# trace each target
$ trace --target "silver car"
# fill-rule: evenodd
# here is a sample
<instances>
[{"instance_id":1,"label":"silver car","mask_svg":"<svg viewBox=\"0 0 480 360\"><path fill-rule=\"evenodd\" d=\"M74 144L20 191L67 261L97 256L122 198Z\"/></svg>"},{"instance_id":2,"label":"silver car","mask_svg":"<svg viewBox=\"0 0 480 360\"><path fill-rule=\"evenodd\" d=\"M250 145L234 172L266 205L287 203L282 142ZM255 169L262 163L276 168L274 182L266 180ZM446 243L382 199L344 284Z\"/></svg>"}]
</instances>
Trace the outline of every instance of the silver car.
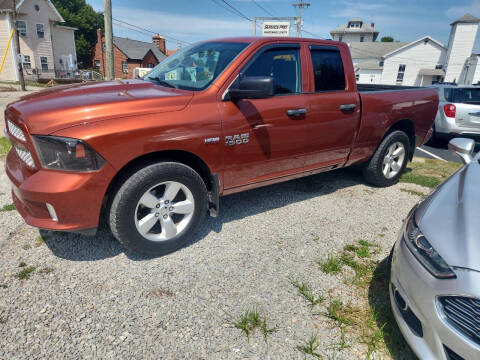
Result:
<instances>
[{"instance_id":1,"label":"silver car","mask_svg":"<svg viewBox=\"0 0 480 360\"><path fill-rule=\"evenodd\" d=\"M449 143L449 149L461 157L465 165L442 184L429 196L413 208L405 221L390 258L391 265L389 290L393 313L405 338L420 359L443 359L447 360L480 359L480 168L480 152L473 158L474 141L470 139L456 138Z\"/></svg>"},{"instance_id":2,"label":"silver car","mask_svg":"<svg viewBox=\"0 0 480 360\"><path fill-rule=\"evenodd\" d=\"M480 87L474 86L440 85L434 85L433 87L438 89L439 93L439 107L434 124L434 128L433 139L447 139L460 135L470 137L480 137Z\"/></svg>"}]
</instances>

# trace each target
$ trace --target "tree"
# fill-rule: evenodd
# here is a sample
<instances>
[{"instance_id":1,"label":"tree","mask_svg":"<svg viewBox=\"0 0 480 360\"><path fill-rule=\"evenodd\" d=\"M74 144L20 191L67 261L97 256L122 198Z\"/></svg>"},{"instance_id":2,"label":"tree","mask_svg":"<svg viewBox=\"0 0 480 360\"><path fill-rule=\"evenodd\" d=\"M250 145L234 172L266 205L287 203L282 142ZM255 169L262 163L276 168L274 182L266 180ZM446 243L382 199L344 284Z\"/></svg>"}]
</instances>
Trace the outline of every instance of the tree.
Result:
<instances>
[{"instance_id":1,"label":"tree","mask_svg":"<svg viewBox=\"0 0 480 360\"><path fill-rule=\"evenodd\" d=\"M79 63L79 67L90 67L91 65L92 50L97 39L97 29L104 29L104 21L103 14L95 11L91 6L86 3L86 0L53 0L53 3L65 21L65 25L74 27L78 29L75 33L75 37L77 57Z\"/></svg>"},{"instance_id":2,"label":"tree","mask_svg":"<svg viewBox=\"0 0 480 360\"><path fill-rule=\"evenodd\" d=\"M394 38L390 36L385 36L381 38L381 42L394 42Z\"/></svg>"}]
</instances>

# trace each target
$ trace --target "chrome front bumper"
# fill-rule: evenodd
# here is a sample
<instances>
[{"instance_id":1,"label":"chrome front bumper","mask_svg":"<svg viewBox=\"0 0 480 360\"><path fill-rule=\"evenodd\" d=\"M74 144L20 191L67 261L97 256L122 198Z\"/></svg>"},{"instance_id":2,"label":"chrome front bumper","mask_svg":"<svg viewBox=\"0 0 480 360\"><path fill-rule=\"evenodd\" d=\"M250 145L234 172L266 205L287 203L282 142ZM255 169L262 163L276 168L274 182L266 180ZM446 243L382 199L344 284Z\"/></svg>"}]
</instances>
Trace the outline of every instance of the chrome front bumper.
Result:
<instances>
[{"instance_id":1,"label":"chrome front bumper","mask_svg":"<svg viewBox=\"0 0 480 360\"><path fill-rule=\"evenodd\" d=\"M450 360L447 354L447 349L466 359L480 359L480 346L459 332L444 316L438 297L444 295L462 295L480 298L480 272L454 269L458 278L448 280L436 279L423 267L411 253L404 243L401 232L396 244L392 259L390 293L390 299L394 315L399 327L410 346L420 359L427 359ZM421 324L421 335L412 324L411 317L405 316L405 311L411 311ZM395 300L393 289L397 291L404 303L398 304L399 300Z\"/></svg>"}]
</instances>

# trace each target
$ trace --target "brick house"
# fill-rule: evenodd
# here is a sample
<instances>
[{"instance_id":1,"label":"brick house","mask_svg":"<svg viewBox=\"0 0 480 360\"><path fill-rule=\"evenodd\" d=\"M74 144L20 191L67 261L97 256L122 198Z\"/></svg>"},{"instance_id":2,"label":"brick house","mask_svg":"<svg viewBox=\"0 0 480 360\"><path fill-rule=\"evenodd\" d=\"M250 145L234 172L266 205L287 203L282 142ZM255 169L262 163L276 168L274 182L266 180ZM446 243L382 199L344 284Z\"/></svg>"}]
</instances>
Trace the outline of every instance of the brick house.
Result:
<instances>
[{"instance_id":1,"label":"brick house","mask_svg":"<svg viewBox=\"0 0 480 360\"><path fill-rule=\"evenodd\" d=\"M114 51L114 70L115 78L121 78L125 79L134 77L134 69L138 67L143 68L151 68L155 66L161 61L166 58L166 46L165 39L159 35L154 35L151 43L119 37L113 37ZM97 32L97 41L94 48L93 53L92 63L97 70L104 76L106 71L105 66L106 61L105 48L105 39L100 29Z\"/></svg>"}]
</instances>

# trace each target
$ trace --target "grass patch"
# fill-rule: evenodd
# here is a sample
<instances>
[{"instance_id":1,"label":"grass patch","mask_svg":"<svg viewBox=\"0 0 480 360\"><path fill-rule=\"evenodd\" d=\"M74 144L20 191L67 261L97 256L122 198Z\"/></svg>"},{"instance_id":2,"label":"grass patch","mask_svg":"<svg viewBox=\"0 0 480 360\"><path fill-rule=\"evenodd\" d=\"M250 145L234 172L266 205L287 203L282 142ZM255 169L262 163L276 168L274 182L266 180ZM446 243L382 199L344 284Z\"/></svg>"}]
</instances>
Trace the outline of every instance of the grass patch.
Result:
<instances>
[{"instance_id":1,"label":"grass patch","mask_svg":"<svg viewBox=\"0 0 480 360\"><path fill-rule=\"evenodd\" d=\"M318 264L323 272L327 274L334 274L339 273L342 269L342 262L340 257L336 256L328 255L327 259L318 261Z\"/></svg>"},{"instance_id":2,"label":"grass patch","mask_svg":"<svg viewBox=\"0 0 480 360\"><path fill-rule=\"evenodd\" d=\"M8 138L4 137L0 137L0 156L5 155L7 154L11 147L11 143Z\"/></svg>"},{"instance_id":3,"label":"grass patch","mask_svg":"<svg viewBox=\"0 0 480 360\"><path fill-rule=\"evenodd\" d=\"M0 284L0 288L1 288L5 289L9 287L5 284Z\"/></svg>"},{"instance_id":4,"label":"grass patch","mask_svg":"<svg viewBox=\"0 0 480 360\"><path fill-rule=\"evenodd\" d=\"M301 283L297 281L291 281L292 285L296 287L297 288L299 293L309 302L312 307L323 302L324 298L323 295L315 295L308 285L307 283L301 282Z\"/></svg>"},{"instance_id":5,"label":"grass patch","mask_svg":"<svg viewBox=\"0 0 480 360\"><path fill-rule=\"evenodd\" d=\"M28 250L31 249L31 245L27 244L26 243L23 247L24 250Z\"/></svg>"},{"instance_id":6,"label":"grass patch","mask_svg":"<svg viewBox=\"0 0 480 360\"><path fill-rule=\"evenodd\" d=\"M34 266L24 266L22 270L16 274L16 277L20 280L25 280L29 279L31 275L36 269Z\"/></svg>"},{"instance_id":7,"label":"grass patch","mask_svg":"<svg viewBox=\"0 0 480 360\"><path fill-rule=\"evenodd\" d=\"M320 354L316 352L320 345L318 341L317 335L313 334L312 334L310 338L306 340L304 344L297 346L297 349L305 355L310 355L317 358L323 358Z\"/></svg>"},{"instance_id":8,"label":"grass patch","mask_svg":"<svg viewBox=\"0 0 480 360\"><path fill-rule=\"evenodd\" d=\"M414 161L408 164L406 172L400 177L400 182L408 183L412 183L431 188L435 188L463 165L452 162L446 162L434 159L422 159L422 161Z\"/></svg>"},{"instance_id":9,"label":"grass patch","mask_svg":"<svg viewBox=\"0 0 480 360\"><path fill-rule=\"evenodd\" d=\"M35 247L39 247L45 244L45 242L44 238L40 235L38 236L37 237L35 243Z\"/></svg>"},{"instance_id":10,"label":"grass patch","mask_svg":"<svg viewBox=\"0 0 480 360\"><path fill-rule=\"evenodd\" d=\"M0 210L0 212L4 212L11 211L16 209L14 204L7 204L9 205L4 205Z\"/></svg>"},{"instance_id":11,"label":"grass patch","mask_svg":"<svg viewBox=\"0 0 480 360\"><path fill-rule=\"evenodd\" d=\"M339 299L331 300L327 308L327 312L325 315L329 318L336 321L339 326L346 325L352 325L354 322L352 318L352 314L357 311L349 305L344 305Z\"/></svg>"},{"instance_id":12,"label":"grass patch","mask_svg":"<svg viewBox=\"0 0 480 360\"><path fill-rule=\"evenodd\" d=\"M418 196L423 199L428 195L422 192L409 189L401 188L400 191L411 194L412 195Z\"/></svg>"},{"instance_id":13,"label":"grass patch","mask_svg":"<svg viewBox=\"0 0 480 360\"><path fill-rule=\"evenodd\" d=\"M249 340L251 333L257 328L261 330L264 337L265 341L267 341L267 336L273 332L277 331L277 327L269 328L267 324L266 318L261 316L258 312L256 308L252 310L248 310L242 315L238 321L231 322L231 325L240 330L246 335L248 340Z\"/></svg>"},{"instance_id":14,"label":"grass patch","mask_svg":"<svg viewBox=\"0 0 480 360\"><path fill-rule=\"evenodd\" d=\"M364 258L371 257L372 253L375 253L375 250L371 251L371 248L378 248L378 245L369 242L365 240L358 240L358 245L354 245L350 244L344 247L344 251L348 252L352 252L356 254L359 258ZM342 260L346 259L342 255L340 258L345 265L349 265ZM349 259L346 260L350 261Z\"/></svg>"}]
</instances>

